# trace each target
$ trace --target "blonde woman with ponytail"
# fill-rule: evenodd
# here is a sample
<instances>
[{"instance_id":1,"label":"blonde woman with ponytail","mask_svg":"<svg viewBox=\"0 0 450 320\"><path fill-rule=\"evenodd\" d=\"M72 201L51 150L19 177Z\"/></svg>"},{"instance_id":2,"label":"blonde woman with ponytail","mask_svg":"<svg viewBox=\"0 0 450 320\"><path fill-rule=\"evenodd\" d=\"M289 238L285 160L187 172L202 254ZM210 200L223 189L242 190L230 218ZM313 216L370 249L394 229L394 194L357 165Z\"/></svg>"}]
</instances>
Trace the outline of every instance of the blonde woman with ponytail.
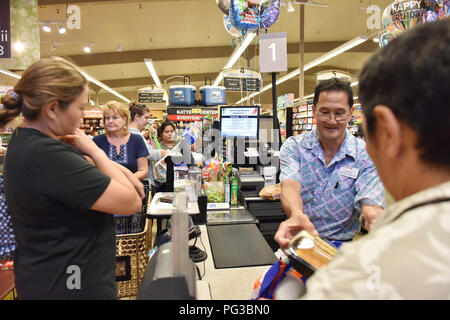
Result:
<instances>
[{"instance_id":1,"label":"blonde woman with ponytail","mask_svg":"<svg viewBox=\"0 0 450 320\"><path fill-rule=\"evenodd\" d=\"M117 299L117 292L115 281L115 226L113 214L132 214L139 211L144 194L142 184L127 170L111 161L93 141L77 128L88 100L88 82L75 66L58 59L41 59L26 69L14 89L1 99L0 127L22 114L23 122L14 132L9 143L4 165L5 196L13 224L17 247L14 258L15 285L20 299Z\"/></svg>"}]
</instances>

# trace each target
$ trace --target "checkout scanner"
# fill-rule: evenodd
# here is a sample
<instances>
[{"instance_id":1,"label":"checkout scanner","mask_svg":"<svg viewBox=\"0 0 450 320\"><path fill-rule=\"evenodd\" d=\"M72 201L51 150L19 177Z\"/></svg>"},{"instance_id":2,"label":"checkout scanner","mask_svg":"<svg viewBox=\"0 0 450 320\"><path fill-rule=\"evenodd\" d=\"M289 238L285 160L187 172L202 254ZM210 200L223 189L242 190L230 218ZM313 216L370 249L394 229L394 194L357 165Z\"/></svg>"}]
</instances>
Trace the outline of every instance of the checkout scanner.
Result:
<instances>
[{"instance_id":1,"label":"checkout scanner","mask_svg":"<svg viewBox=\"0 0 450 320\"><path fill-rule=\"evenodd\" d=\"M195 299L196 295L196 280L195 265L189 257L189 231L190 227L188 211L188 196L186 192L178 192L174 194L173 204L175 209L171 216L171 241L165 243L158 247L151 257L148 264L139 287L137 297L138 300L147 300L151 299L160 300L179 300Z\"/></svg>"},{"instance_id":2,"label":"checkout scanner","mask_svg":"<svg viewBox=\"0 0 450 320\"><path fill-rule=\"evenodd\" d=\"M252 171L250 172L238 172L237 175L240 187L240 193L242 198L253 197L258 197L260 191L264 188L265 184L265 179L258 172Z\"/></svg>"},{"instance_id":3,"label":"checkout scanner","mask_svg":"<svg viewBox=\"0 0 450 320\"><path fill-rule=\"evenodd\" d=\"M195 266L193 262L189 259L189 276L187 277L173 273L173 242L168 242L161 245L151 257L144 274L137 295L137 300L194 300L196 297L196 279Z\"/></svg>"}]
</instances>

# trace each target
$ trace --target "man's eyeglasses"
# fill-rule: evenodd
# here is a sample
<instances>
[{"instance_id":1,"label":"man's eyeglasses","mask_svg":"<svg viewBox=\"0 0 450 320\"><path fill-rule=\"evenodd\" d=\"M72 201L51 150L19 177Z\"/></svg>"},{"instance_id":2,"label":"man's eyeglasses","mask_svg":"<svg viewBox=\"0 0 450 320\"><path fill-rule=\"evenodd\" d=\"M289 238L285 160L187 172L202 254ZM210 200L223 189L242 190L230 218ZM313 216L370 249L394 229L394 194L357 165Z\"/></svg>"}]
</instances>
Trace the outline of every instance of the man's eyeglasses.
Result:
<instances>
[{"instance_id":1,"label":"man's eyeglasses","mask_svg":"<svg viewBox=\"0 0 450 320\"><path fill-rule=\"evenodd\" d=\"M344 122L348 120L348 113L346 112L340 112L334 113L326 111L318 111L317 114L318 118L323 121L330 121L334 116L334 119L338 122Z\"/></svg>"}]
</instances>

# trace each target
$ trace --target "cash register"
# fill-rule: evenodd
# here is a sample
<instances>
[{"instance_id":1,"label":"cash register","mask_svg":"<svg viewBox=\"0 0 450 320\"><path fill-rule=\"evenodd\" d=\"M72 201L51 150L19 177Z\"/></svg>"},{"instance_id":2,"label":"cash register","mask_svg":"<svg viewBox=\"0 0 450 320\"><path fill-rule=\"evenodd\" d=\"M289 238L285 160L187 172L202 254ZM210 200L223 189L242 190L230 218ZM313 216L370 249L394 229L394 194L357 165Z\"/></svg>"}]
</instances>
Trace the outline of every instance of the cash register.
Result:
<instances>
[{"instance_id":1,"label":"cash register","mask_svg":"<svg viewBox=\"0 0 450 320\"><path fill-rule=\"evenodd\" d=\"M261 176L258 172L254 171L247 172L243 171L243 172L239 171L237 175L240 187L240 191L242 198L253 197L259 197L259 192L263 189L265 184L265 180L263 176Z\"/></svg>"}]
</instances>

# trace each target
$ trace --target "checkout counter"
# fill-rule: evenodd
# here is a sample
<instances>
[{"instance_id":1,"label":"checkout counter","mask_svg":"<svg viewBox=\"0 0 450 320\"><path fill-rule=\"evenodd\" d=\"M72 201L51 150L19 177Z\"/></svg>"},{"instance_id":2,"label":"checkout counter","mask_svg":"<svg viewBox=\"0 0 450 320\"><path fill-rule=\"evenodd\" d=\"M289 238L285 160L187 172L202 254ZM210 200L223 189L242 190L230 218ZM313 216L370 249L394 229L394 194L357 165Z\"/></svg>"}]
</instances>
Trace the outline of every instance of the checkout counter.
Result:
<instances>
[{"instance_id":1,"label":"checkout counter","mask_svg":"<svg viewBox=\"0 0 450 320\"><path fill-rule=\"evenodd\" d=\"M285 219L281 211L281 204L269 206L269 201L259 198L259 193L266 184L267 180L274 180L274 175L265 173L264 168L262 172L242 173L238 174L240 189L239 197L240 207L208 209L206 196L200 196L195 203L188 203L187 208L198 230L196 238L189 240L189 244L195 241L195 245L206 253L206 260L199 262L185 261L185 273L184 278L173 271L174 248L168 243L161 245L150 259L138 292L138 299L156 298L161 299L182 299L249 300L254 282L277 260L274 252L276 248L268 243L273 240L273 227ZM158 228L162 227L160 221L171 217L173 210L159 211L153 202L162 197L157 192L148 208L147 217L157 221ZM167 166L167 192L173 192L173 169L172 160L169 156L166 160Z\"/></svg>"},{"instance_id":2,"label":"checkout counter","mask_svg":"<svg viewBox=\"0 0 450 320\"><path fill-rule=\"evenodd\" d=\"M276 169L275 167L261 167L260 169L261 175L258 171L244 172L238 172L238 178L240 187L239 196L239 200L258 221L257 226L263 236L274 252L278 250L278 245L274 240L274 236L277 231L280 224L282 222L287 218L282 208L280 200L269 200L259 197L260 191L266 186L275 183Z\"/></svg>"},{"instance_id":3,"label":"checkout counter","mask_svg":"<svg viewBox=\"0 0 450 320\"><path fill-rule=\"evenodd\" d=\"M249 300L253 285L258 277L266 271L277 260L275 255L258 228L259 221L243 206L209 210L198 202L187 205L189 213L197 222L197 238L189 240L189 244L193 243L206 253L206 260L194 264L192 261L186 262L186 268L190 273L185 279L172 272L173 261L171 243L164 243L150 259L139 290L138 299L168 299L235 300ZM154 219L166 218L170 216L168 206L164 204L164 213L158 214L156 202L162 195L156 194L148 211L148 217Z\"/></svg>"}]
</instances>

